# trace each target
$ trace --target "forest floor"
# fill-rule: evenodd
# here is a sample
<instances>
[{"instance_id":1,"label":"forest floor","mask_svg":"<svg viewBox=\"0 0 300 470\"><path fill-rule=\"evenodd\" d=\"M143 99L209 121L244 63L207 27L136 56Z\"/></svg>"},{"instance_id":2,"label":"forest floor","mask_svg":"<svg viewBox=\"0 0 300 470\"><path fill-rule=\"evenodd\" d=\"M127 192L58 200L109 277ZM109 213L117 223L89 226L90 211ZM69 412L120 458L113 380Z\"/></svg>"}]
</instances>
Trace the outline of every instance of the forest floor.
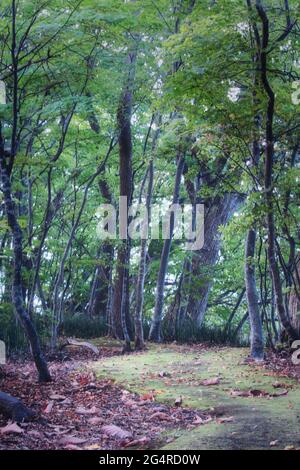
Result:
<instances>
[{"instance_id":1,"label":"forest floor","mask_svg":"<svg viewBox=\"0 0 300 470\"><path fill-rule=\"evenodd\" d=\"M77 353L71 346L65 354L52 360L50 367L54 382L42 385L35 382L35 372L31 363L10 362L5 366L4 373L0 380L0 390L18 397L38 413L38 419L29 423L9 423L0 416L0 449L150 449L289 449L300 449L300 369L291 364L289 357L269 355L265 362L258 365L245 360L248 353L246 349L223 347L167 345L149 345L146 352L121 355L121 343L103 338L93 341L100 349L100 355L95 357L92 352Z\"/></svg>"}]
</instances>

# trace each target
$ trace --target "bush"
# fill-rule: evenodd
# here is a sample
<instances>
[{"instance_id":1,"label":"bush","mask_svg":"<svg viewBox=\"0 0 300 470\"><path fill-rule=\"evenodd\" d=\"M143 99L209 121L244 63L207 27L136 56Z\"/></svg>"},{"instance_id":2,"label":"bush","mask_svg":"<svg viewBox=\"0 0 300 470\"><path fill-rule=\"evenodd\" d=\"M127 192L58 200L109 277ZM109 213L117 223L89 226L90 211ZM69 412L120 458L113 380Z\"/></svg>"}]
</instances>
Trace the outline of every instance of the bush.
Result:
<instances>
[{"instance_id":1,"label":"bush","mask_svg":"<svg viewBox=\"0 0 300 470\"><path fill-rule=\"evenodd\" d=\"M77 314L73 316L66 316L63 322L61 329L61 333L65 336L71 336L75 337L88 339L89 338L95 338L104 336L108 333L108 328L106 323L106 319L102 317L95 317L91 318L84 314Z\"/></svg>"},{"instance_id":2,"label":"bush","mask_svg":"<svg viewBox=\"0 0 300 470\"><path fill-rule=\"evenodd\" d=\"M162 333L165 341L172 341L176 340L180 343L198 343L205 342L213 344L229 344L233 346L248 346L248 339L230 336L224 334L224 327L216 325L210 325L204 324L200 327L190 319L186 319L181 325L179 330L176 329L175 335L174 337L174 332L170 332L169 325L163 322Z\"/></svg>"},{"instance_id":3,"label":"bush","mask_svg":"<svg viewBox=\"0 0 300 470\"><path fill-rule=\"evenodd\" d=\"M0 323L1 327L0 332L0 340L5 342L7 354L10 354L14 352L22 352L29 351L29 344L23 327L14 313L11 303L2 303L0 306ZM49 340L50 325L51 327L50 317L47 315L35 315L33 321L38 333L42 346L46 345Z\"/></svg>"}]
</instances>

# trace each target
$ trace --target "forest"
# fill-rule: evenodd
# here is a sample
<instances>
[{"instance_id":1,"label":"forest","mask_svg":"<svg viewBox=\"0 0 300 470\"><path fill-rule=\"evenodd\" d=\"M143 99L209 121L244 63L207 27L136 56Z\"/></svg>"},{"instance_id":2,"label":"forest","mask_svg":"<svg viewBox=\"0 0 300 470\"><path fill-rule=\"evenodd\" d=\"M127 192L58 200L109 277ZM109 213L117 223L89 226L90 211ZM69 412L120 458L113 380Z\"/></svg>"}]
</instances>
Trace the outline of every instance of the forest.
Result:
<instances>
[{"instance_id":1,"label":"forest","mask_svg":"<svg viewBox=\"0 0 300 470\"><path fill-rule=\"evenodd\" d=\"M157 450L273 449L300 450L300 240L299 211L300 116L299 1L288 0L1 0L0 7L0 450Z\"/></svg>"}]
</instances>

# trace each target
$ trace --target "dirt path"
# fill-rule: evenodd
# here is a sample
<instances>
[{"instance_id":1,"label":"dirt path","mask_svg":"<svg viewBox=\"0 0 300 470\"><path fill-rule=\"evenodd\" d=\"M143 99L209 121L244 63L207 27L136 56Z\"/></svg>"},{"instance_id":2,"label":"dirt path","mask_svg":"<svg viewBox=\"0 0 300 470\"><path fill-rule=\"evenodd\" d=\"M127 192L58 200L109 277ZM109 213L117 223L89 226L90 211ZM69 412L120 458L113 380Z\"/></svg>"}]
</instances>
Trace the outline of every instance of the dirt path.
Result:
<instances>
[{"instance_id":1,"label":"dirt path","mask_svg":"<svg viewBox=\"0 0 300 470\"><path fill-rule=\"evenodd\" d=\"M171 404L181 397L183 405L201 410L210 410L212 418L209 423L201 425L192 423L189 430L173 430L165 449L255 449L272 448L283 449L287 447L300 448L300 385L298 381L285 377L279 377L262 366L245 365L244 359L247 354L246 350L233 348L205 349L172 345L170 346L151 346L147 352L133 355L113 357L91 365L99 377L112 378L127 389L142 394L153 395L155 401ZM213 379L214 385L205 385L205 379Z\"/></svg>"}]
</instances>

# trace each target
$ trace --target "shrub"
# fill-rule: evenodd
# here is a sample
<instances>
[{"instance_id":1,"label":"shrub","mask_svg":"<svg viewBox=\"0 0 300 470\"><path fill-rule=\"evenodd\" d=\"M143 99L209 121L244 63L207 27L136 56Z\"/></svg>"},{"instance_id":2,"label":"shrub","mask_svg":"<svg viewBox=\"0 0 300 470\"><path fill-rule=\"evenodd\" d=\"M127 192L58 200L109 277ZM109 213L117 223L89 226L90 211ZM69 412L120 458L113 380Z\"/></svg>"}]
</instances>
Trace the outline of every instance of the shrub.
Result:
<instances>
[{"instance_id":1,"label":"shrub","mask_svg":"<svg viewBox=\"0 0 300 470\"><path fill-rule=\"evenodd\" d=\"M71 336L88 339L89 338L95 338L103 336L107 334L108 329L106 319L102 317L95 317L91 318L84 314L78 314L71 316L66 316L63 322L61 329L61 333L66 336Z\"/></svg>"}]
</instances>

